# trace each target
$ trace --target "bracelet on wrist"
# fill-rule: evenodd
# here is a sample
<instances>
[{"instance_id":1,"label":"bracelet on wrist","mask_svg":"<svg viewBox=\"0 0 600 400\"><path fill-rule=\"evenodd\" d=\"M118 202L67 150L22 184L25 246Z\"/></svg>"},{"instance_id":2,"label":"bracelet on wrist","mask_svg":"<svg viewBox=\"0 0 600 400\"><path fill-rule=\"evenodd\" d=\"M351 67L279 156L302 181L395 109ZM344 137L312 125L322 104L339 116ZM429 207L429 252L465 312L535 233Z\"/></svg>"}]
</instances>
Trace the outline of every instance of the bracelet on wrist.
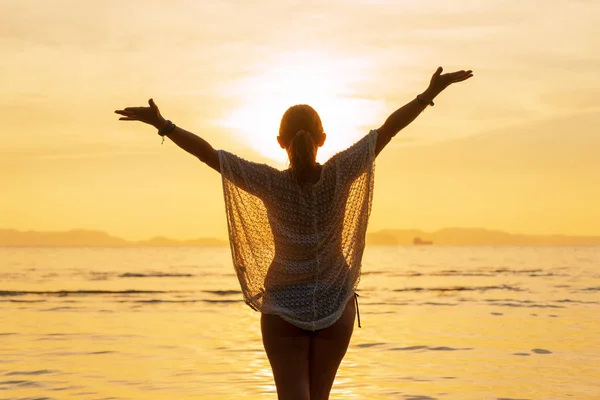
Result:
<instances>
[{"instance_id":1,"label":"bracelet on wrist","mask_svg":"<svg viewBox=\"0 0 600 400\"><path fill-rule=\"evenodd\" d=\"M423 98L421 94L419 94L418 96L417 94L417 99L419 103L419 104L427 106L427 105L434 106L435 104L433 100L430 100L428 101L424 99Z\"/></svg>"},{"instance_id":2,"label":"bracelet on wrist","mask_svg":"<svg viewBox=\"0 0 600 400\"><path fill-rule=\"evenodd\" d=\"M173 121L167 120L165 125L161 128L158 131L158 133L163 139L161 143L162 145L164 142L164 137L169 134L175 129L176 125L171 122Z\"/></svg>"}]
</instances>

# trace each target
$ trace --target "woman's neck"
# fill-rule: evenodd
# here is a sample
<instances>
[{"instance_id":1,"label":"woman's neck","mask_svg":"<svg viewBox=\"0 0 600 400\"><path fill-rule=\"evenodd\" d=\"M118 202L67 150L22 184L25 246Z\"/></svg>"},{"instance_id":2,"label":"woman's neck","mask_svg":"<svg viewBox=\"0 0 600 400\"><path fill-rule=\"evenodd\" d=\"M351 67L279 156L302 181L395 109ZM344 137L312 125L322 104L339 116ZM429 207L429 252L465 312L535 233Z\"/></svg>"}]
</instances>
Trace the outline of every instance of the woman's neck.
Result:
<instances>
[{"instance_id":1,"label":"woman's neck","mask_svg":"<svg viewBox=\"0 0 600 400\"><path fill-rule=\"evenodd\" d=\"M317 183L320 179L322 167L322 165L316 162L315 161L314 165L311 165L305 172L302 177L298 177L301 182L305 183L309 183L313 184Z\"/></svg>"}]
</instances>

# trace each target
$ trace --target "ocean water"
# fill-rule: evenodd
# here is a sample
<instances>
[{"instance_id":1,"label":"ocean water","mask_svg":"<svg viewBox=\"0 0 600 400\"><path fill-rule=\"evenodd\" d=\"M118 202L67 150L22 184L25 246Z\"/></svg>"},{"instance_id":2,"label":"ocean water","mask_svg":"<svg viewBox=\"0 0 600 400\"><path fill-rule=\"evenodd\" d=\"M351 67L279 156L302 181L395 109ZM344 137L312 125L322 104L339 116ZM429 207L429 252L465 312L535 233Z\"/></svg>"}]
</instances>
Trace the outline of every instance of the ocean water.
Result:
<instances>
[{"instance_id":1,"label":"ocean water","mask_svg":"<svg viewBox=\"0 0 600 400\"><path fill-rule=\"evenodd\" d=\"M227 247L201 248L0 248L0 399L276 399L272 375L260 340L259 315L243 303ZM371 247L366 249L359 295L362 328L356 330L332 391L331 399L400 399L407 400L460 399L600 399L600 247Z\"/></svg>"}]
</instances>

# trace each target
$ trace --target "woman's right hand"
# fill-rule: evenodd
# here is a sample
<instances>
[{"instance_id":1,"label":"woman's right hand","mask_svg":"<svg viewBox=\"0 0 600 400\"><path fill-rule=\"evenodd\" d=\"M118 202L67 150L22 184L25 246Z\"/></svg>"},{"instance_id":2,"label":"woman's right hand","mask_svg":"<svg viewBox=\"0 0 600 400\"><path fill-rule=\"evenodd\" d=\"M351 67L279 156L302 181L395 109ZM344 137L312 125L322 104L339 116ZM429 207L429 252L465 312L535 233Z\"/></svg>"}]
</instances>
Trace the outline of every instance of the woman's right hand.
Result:
<instances>
[{"instance_id":1,"label":"woman's right hand","mask_svg":"<svg viewBox=\"0 0 600 400\"><path fill-rule=\"evenodd\" d=\"M436 94L437 95L445 89L452 84L456 83L461 82L470 78L474 75L472 70L462 70L450 73L442 74L443 68L439 67L433 75L430 81L430 84L428 90Z\"/></svg>"},{"instance_id":2,"label":"woman's right hand","mask_svg":"<svg viewBox=\"0 0 600 400\"><path fill-rule=\"evenodd\" d=\"M165 126L166 122L165 118L161 114L153 99L148 99L149 107L128 107L121 110L115 110L115 113L124 116L118 119L120 120L127 121L140 121L153 126L157 129L161 129Z\"/></svg>"}]
</instances>

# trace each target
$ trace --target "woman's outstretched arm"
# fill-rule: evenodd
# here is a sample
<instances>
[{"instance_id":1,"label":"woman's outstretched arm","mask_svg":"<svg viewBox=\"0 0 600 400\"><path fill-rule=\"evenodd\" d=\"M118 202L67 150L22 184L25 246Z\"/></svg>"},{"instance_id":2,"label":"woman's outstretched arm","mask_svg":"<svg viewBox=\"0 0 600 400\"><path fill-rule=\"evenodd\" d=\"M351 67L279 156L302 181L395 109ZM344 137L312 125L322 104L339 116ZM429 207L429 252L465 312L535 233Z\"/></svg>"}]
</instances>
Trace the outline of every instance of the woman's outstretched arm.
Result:
<instances>
[{"instance_id":1,"label":"woman's outstretched arm","mask_svg":"<svg viewBox=\"0 0 600 400\"><path fill-rule=\"evenodd\" d=\"M169 134L166 136L170 139L182 149L195 156L210 167L220 173L220 166L217 152L208 142L196 135L179 127L175 127L175 129Z\"/></svg>"},{"instance_id":2,"label":"woman's outstretched arm","mask_svg":"<svg viewBox=\"0 0 600 400\"><path fill-rule=\"evenodd\" d=\"M166 136L181 148L199 159L218 172L220 172L220 166L217 152L208 142L196 135L179 127L176 127ZM128 107L122 110L116 110L115 113L123 116L118 120L131 121L140 121L153 126L157 129L161 129L165 127L167 122L152 99L149 99L149 107Z\"/></svg>"},{"instance_id":3,"label":"woman's outstretched arm","mask_svg":"<svg viewBox=\"0 0 600 400\"><path fill-rule=\"evenodd\" d=\"M433 75L428 88L416 98L397 110L389 116L385 122L378 130L378 136L375 150L376 156L385 147L398 132L410 124L433 100L436 96L453 83L461 82L473 76L472 70L463 70L451 73L442 74L443 69L440 66Z\"/></svg>"}]
</instances>

